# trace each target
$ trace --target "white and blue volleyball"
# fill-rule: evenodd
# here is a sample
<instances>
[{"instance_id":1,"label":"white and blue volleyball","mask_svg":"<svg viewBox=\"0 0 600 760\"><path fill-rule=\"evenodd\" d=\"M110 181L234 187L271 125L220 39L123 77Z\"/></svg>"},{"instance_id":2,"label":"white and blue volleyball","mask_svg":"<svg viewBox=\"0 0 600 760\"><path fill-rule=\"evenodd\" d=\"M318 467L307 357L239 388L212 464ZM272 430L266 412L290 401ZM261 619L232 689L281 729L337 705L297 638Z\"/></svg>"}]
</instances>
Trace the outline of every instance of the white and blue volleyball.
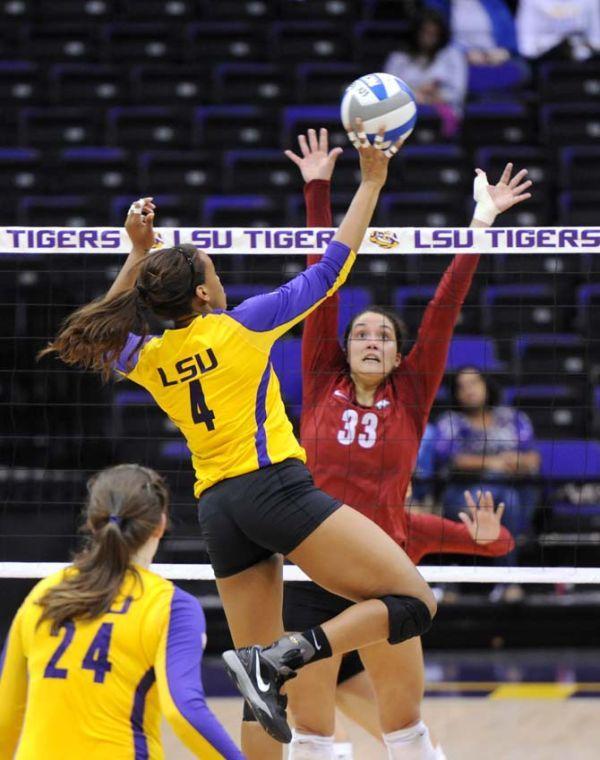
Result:
<instances>
[{"instance_id":1,"label":"white and blue volleyball","mask_svg":"<svg viewBox=\"0 0 600 760\"><path fill-rule=\"evenodd\" d=\"M382 148L386 148L401 138L406 139L413 131L417 118L417 106L413 92L404 81L393 75L384 73L373 73L361 77L353 82L346 90L341 102L341 119L344 126L354 128L356 118L361 118L368 138L372 143L380 127L385 127L386 131Z\"/></svg>"}]
</instances>

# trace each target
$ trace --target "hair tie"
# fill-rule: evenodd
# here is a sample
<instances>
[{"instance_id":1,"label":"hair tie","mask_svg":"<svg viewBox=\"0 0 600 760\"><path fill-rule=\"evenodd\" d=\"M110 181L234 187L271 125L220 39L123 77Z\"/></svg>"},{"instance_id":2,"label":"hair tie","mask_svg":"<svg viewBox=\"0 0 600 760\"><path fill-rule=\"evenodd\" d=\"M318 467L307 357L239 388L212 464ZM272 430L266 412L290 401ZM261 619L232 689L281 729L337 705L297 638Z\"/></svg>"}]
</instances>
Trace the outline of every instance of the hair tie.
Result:
<instances>
[{"instance_id":1,"label":"hair tie","mask_svg":"<svg viewBox=\"0 0 600 760\"><path fill-rule=\"evenodd\" d=\"M122 523L122 517L119 515L113 513L109 515L108 521L109 523L113 523L120 527Z\"/></svg>"}]
</instances>

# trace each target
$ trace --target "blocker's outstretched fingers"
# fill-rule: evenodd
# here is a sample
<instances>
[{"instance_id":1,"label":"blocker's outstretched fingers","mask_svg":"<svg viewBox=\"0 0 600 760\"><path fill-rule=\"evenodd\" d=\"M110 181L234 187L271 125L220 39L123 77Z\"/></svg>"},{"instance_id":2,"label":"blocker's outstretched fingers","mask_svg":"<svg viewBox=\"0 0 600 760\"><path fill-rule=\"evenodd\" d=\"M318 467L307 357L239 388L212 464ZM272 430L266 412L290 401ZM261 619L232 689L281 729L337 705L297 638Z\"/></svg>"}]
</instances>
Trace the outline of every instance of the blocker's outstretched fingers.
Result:
<instances>
[{"instance_id":1,"label":"blocker's outstretched fingers","mask_svg":"<svg viewBox=\"0 0 600 760\"><path fill-rule=\"evenodd\" d=\"M317 137L316 130L312 128L308 128L308 139L309 145L311 152L318 152L319 148Z\"/></svg>"},{"instance_id":2,"label":"blocker's outstretched fingers","mask_svg":"<svg viewBox=\"0 0 600 760\"><path fill-rule=\"evenodd\" d=\"M298 137L298 141L301 152L304 157L310 155L310 152L306 138L305 134L299 134Z\"/></svg>"},{"instance_id":3,"label":"blocker's outstretched fingers","mask_svg":"<svg viewBox=\"0 0 600 760\"><path fill-rule=\"evenodd\" d=\"M510 188L515 188L521 183L528 173L528 169L522 169L512 178L508 184Z\"/></svg>"},{"instance_id":4,"label":"blocker's outstretched fingers","mask_svg":"<svg viewBox=\"0 0 600 760\"><path fill-rule=\"evenodd\" d=\"M513 163L509 162L505 167L500 179L500 183L509 184L513 168Z\"/></svg>"},{"instance_id":5,"label":"blocker's outstretched fingers","mask_svg":"<svg viewBox=\"0 0 600 760\"><path fill-rule=\"evenodd\" d=\"M319 149L322 151L327 152L328 148L328 130L325 128L320 128L319 133Z\"/></svg>"}]
</instances>

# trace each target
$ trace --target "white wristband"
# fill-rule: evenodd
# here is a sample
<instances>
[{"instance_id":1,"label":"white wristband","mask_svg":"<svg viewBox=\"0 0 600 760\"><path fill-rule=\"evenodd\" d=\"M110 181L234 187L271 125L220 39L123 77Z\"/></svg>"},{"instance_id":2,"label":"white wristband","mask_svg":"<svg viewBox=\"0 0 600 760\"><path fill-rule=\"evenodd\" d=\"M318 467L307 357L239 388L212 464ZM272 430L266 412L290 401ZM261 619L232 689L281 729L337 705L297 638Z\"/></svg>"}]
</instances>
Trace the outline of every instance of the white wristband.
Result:
<instances>
[{"instance_id":1,"label":"white wristband","mask_svg":"<svg viewBox=\"0 0 600 760\"><path fill-rule=\"evenodd\" d=\"M473 196L476 203L474 214L475 219L489 225L492 225L496 217L500 212L493 201L488 191L488 182L486 174L482 173L477 175L474 181L474 185Z\"/></svg>"}]
</instances>

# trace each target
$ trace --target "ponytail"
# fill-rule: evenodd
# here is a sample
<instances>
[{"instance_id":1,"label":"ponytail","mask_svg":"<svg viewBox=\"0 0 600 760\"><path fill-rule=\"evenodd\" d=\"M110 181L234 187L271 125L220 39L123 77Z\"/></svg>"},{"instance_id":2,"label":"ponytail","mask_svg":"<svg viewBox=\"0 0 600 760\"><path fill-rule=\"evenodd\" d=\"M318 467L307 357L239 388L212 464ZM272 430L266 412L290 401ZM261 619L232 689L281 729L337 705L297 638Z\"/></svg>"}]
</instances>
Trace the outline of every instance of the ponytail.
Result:
<instances>
[{"instance_id":1,"label":"ponytail","mask_svg":"<svg viewBox=\"0 0 600 760\"><path fill-rule=\"evenodd\" d=\"M140 574L132 563L132 557L145 544L160 525L162 515L167 513L169 498L167 487L163 479L154 471L137 465L120 465L103 471L90 481L85 529L90 533L87 545L74 559L72 568L67 570L62 581L48 590L37 603L44 609L37 625L49 619L55 632L68 621L79 619L94 619L108 612L119 592L128 571L141 584Z\"/></svg>"},{"instance_id":2,"label":"ponytail","mask_svg":"<svg viewBox=\"0 0 600 760\"><path fill-rule=\"evenodd\" d=\"M145 315L143 298L136 287L111 298L102 297L80 308L66 319L54 341L50 342L38 355L38 359L55 352L66 364L77 365L89 370L100 372L105 381L110 378L114 365L126 343L129 333L134 332L140 335L139 344L132 349L132 354L141 346L149 328Z\"/></svg>"}]
</instances>

